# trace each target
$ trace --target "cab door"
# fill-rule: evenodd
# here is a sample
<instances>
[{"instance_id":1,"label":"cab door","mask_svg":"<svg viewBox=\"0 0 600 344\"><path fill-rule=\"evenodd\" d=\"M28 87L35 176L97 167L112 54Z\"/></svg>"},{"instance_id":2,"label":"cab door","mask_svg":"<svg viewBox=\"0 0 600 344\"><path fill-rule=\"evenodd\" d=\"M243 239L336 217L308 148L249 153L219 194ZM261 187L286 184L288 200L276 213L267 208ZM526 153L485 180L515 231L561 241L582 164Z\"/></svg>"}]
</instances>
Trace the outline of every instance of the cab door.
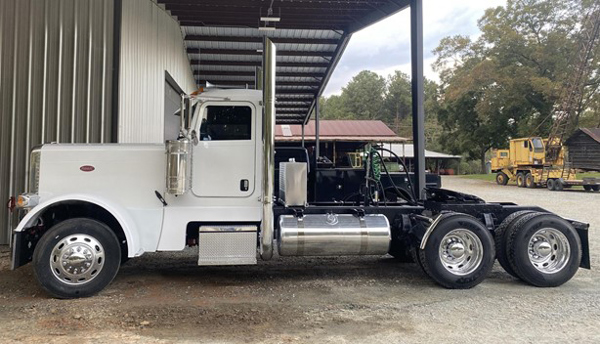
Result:
<instances>
[{"instance_id":1,"label":"cab door","mask_svg":"<svg viewBox=\"0 0 600 344\"><path fill-rule=\"evenodd\" d=\"M234 103L210 102L202 105L200 112L199 128L196 128L199 142L194 148L193 158L192 185L192 193L198 197L227 198L243 198L251 196L255 190L256 133L255 122L256 110L253 104L244 102Z\"/></svg>"}]
</instances>

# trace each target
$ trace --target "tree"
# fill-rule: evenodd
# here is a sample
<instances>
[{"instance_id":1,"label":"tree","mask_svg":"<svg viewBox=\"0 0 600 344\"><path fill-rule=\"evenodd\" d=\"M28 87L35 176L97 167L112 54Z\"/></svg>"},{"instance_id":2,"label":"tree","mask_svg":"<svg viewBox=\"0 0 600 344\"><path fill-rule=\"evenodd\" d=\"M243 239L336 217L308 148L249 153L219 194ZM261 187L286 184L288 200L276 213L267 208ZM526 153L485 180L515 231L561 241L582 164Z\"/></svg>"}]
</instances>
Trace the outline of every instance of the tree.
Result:
<instances>
[{"instance_id":1,"label":"tree","mask_svg":"<svg viewBox=\"0 0 600 344\"><path fill-rule=\"evenodd\" d=\"M371 120L374 119L385 119L384 108L384 99L386 87L386 83L384 78L373 72L364 70L352 78L352 79L342 90L343 103L348 118L365 119Z\"/></svg>"},{"instance_id":2,"label":"tree","mask_svg":"<svg viewBox=\"0 0 600 344\"><path fill-rule=\"evenodd\" d=\"M508 0L506 6L488 9L478 23L483 34L475 41L463 36L445 37L434 51L437 58L433 68L439 72L442 83L441 99L442 103L439 118L444 130L441 141L444 146L455 153L466 152L469 156L479 158L485 167L485 150L493 147L498 148L506 146L510 138L521 136L546 136L552 123L552 112L567 76L571 72L572 62L580 45L579 31L583 13L587 13L593 2L585 0ZM580 108L586 111L586 120L600 117L593 105L599 89L594 80L587 80L588 86ZM594 77L600 75L599 62L596 58Z\"/></svg>"}]
</instances>

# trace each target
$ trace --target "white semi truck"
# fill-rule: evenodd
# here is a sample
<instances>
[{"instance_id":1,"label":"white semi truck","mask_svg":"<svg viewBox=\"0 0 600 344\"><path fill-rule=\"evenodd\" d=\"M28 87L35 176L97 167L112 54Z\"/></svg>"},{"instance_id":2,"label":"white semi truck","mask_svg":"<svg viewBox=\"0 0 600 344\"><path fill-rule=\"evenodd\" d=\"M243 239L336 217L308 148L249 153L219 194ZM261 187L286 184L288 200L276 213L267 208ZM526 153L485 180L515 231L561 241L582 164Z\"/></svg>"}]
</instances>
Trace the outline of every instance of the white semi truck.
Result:
<instances>
[{"instance_id":1,"label":"white semi truck","mask_svg":"<svg viewBox=\"0 0 600 344\"><path fill-rule=\"evenodd\" d=\"M198 247L198 265L230 265L257 264L257 258L272 259L274 249L283 256L372 255L390 254L401 260L414 259L432 279L446 288L470 288L481 282L489 272L496 257L509 273L535 286L558 286L572 278L579 267L589 268L587 224L565 219L537 207L524 207L508 203L487 203L477 197L441 189L427 189L425 200L396 188L394 199L385 199L390 190L381 190L377 178L386 178L385 166L376 164L381 157L376 147L367 154L365 165L365 183L357 191L360 199L319 202L307 200L308 184L318 188L319 180L309 180L310 162L301 158L280 163L278 176L274 175L275 46L266 39L264 63L264 91L240 89L212 89L186 97L182 103L180 139L162 144L46 144L32 150L28 192L17 197L17 208L21 215L13 237L13 270L32 261L37 280L50 295L61 298L85 297L99 292L114 279L123 261L154 251L180 251L189 246ZM382 168L381 176L375 176L374 170ZM273 191L276 177L280 190Z\"/></svg>"}]
</instances>

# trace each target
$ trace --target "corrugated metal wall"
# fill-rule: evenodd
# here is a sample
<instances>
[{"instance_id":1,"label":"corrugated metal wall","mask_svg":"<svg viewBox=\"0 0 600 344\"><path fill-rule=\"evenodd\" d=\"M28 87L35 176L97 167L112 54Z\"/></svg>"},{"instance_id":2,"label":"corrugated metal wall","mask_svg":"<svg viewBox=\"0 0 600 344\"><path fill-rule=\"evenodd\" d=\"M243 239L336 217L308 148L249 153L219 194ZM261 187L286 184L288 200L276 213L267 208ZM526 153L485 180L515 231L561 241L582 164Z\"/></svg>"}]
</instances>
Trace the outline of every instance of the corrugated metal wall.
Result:
<instances>
[{"instance_id":1,"label":"corrugated metal wall","mask_svg":"<svg viewBox=\"0 0 600 344\"><path fill-rule=\"evenodd\" d=\"M178 23L155 2L148 0L124 0L122 11L121 50L119 88L119 123L118 132L119 142L156 143L164 141L164 117L165 71L167 71L185 92L192 92L196 87L191 68L186 52L181 29Z\"/></svg>"},{"instance_id":2,"label":"corrugated metal wall","mask_svg":"<svg viewBox=\"0 0 600 344\"><path fill-rule=\"evenodd\" d=\"M46 142L100 142L109 141L111 136L111 103L113 48L113 0L2 0L0 10L0 200L3 205L8 197L24 191L28 165L28 153L31 147ZM3 207L0 211L0 245L9 241L8 214Z\"/></svg>"}]
</instances>

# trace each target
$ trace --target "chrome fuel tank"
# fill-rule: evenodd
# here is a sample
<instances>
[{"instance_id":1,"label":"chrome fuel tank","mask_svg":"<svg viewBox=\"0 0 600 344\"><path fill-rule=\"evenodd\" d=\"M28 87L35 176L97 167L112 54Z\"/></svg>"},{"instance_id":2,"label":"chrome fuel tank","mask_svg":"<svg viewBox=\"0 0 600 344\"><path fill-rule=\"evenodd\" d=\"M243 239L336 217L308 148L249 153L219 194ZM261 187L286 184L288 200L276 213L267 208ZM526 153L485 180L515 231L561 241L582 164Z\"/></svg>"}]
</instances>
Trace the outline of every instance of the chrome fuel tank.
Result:
<instances>
[{"instance_id":1,"label":"chrome fuel tank","mask_svg":"<svg viewBox=\"0 0 600 344\"><path fill-rule=\"evenodd\" d=\"M279 228L280 232L278 238L279 254L283 256L322 256L345 255L382 255L388 252L391 236L390 226L387 218L383 215L367 215L360 217L349 214L333 214L314 214L298 217L291 215L282 215L279 219Z\"/></svg>"}]
</instances>

